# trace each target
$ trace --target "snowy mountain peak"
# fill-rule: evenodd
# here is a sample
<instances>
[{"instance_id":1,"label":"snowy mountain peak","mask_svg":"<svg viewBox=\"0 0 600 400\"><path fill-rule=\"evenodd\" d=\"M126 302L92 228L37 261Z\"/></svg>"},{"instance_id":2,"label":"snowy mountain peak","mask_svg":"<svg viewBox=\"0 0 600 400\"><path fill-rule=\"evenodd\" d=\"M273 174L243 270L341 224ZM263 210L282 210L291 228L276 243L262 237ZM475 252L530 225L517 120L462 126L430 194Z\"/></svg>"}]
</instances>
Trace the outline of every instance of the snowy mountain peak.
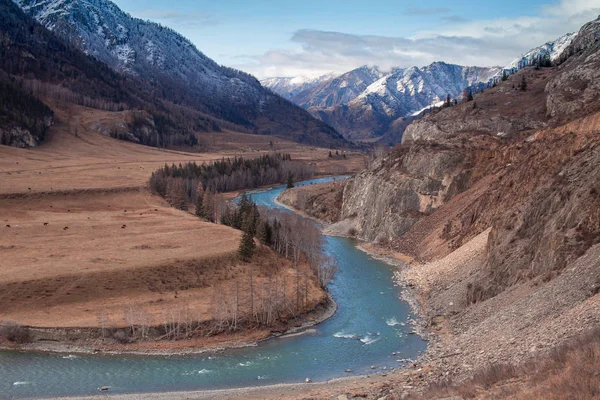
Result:
<instances>
[{"instance_id":1,"label":"snowy mountain peak","mask_svg":"<svg viewBox=\"0 0 600 400\"><path fill-rule=\"evenodd\" d=\"M573 41L577 37L577 33L568 33L553 41L548 42L529 51L518 58L503 68L506 70L517 70L532 64L541 57L549 56L551 61L556 61Z\"/></svg>"}]
</instances>

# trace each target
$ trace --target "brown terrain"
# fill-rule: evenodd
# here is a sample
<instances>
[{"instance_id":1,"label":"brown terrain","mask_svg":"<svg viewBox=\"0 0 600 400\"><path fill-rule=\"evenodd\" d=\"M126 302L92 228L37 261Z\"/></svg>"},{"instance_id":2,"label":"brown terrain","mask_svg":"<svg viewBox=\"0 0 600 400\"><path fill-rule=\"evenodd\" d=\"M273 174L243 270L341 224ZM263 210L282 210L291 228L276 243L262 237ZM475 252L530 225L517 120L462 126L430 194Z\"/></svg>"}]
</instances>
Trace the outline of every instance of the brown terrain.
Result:
<instances>
[{"instance_id":1,"label":"brown terrain","mask_svg":"<svg viewBox=\"0 0 600 400\"><path fill-rule=\"evenodd\" d=\"M341 197L340 220L326 229L343 236L352 232L372 244L363 246L399 265L397 280L419 300L422 333L431 342L424 356L408 371L389 374L387 383L366 382L334 386L349 398L404 398L409 395L422 399L599 398L600 388L597 374L598 330L600 323L600 140L600 46L598 39L600 19L584 26L566 54L570 55L559 67L524 70L475 97L474 101L436 111L409 126L402 144L370 164L368 168L349 180L336 194L322 187L320 196ZM290 193L290 205L304 206L307 213L314 214L314 204L327 204L316 194L308 202L297 202ZM525 91L518 88L523 79L528 83Z\"/></svg>"},{"instance_id":2,"label":"brown terrain","mask_svg":"<svg viewBox=\"0 0 600 400\"><path fill-rule=\"evenodd\" d=\"M312 217L328 223L339 221L342 201L342 190L345 184L344 181L332 181L330 182L322 183L286 189L277 200L285 205L301 211Z\"/></svg>"},{"instance_id":3,"label":"brown terrain","mask_svg":"<svg viewBox=\"0 0 600 400\"><path fill-rule=\"evenodd\" d=\"M231 156L253 157L271 151L290 152L293 158L314 164L319 174L336 174L358 169L363 163L362 155L350 153L344 163L330 160L326 149L313 148L273 137L226 132L206 134L204 138L213 152L197 153L158 149L117 140L100 133L114 125L121 126L128 117L127 112L107 112L69 105L54 108L58 119L41 146L28 149L0 146L0 307L0 320L11 321L27 326L50 328L117 328L131 325L132 320L154 326L176 319L202 322L213 319L218 296L232 296L233 284L246 297L249 292L249 271L253 270L255 291L275 279L292 279L293 267L267 248L261 248L250 265L236 260L240 233L234 229L201 221L192 214L171 208L165 200L150 193L146 187L151 171L166 163L205 162ZM310 279L308 308L312 309L328 300L314 279ZM252 341L269 334L268 330L233 335L236 341ZM60 335L48 331L35 334L42 338L65 339ZM306 267L302 274L311 275Z\"/></svg>"}]
</instances>

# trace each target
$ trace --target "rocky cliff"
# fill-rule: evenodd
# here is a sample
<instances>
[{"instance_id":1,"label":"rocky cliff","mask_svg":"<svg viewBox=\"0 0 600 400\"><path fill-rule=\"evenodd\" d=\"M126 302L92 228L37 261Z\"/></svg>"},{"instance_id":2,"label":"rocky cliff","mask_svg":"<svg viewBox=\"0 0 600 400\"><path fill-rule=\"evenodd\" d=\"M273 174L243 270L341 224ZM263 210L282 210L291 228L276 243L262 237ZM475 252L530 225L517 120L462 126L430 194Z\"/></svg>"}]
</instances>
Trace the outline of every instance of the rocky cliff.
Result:
<instances>
[{"instance_id":1,"label":"rocky cliff","mask_svg":"<svg viewBox=\"0 0 600 400\"><path fill-rule=\"evenodd\" d=\"M388 242L403 234L422 217L431 214L442 204L458 192L464 190L464 185L469 177L469 171L465 166L468 155L457 146L424 143L411 147L400 147L384 157L377 159L365 170L350 180L344 189L341 216L341 220L347 220L342 224L355 232L359 238L369 241Z\"/></svg>"},{"instance_id":2,"label":"rocky cliff","mask_svg":"<svg viewBox=\"0 0 600 400\"><path fill-rule=\"evenodd\" d=\"M469 302L478 302L494 296L518 282L540 278L551 279L600 240L598 182L600 138L599 66L600 42L594 39L599 31L598 20L584 26L567 51L571 56L557 67L523 70L506 81L476 96L474 101L436 111L409 126L402 145L383 157L374 161L370 167L349 181L344 191L340 226L355 228L360 238L389 244L396 250L424 260L445 256L487 229L491 229L484 265L470 281L468 296ZM527 82L525 90L520 89L523 81Z\"/></svg>"}]
</instances>

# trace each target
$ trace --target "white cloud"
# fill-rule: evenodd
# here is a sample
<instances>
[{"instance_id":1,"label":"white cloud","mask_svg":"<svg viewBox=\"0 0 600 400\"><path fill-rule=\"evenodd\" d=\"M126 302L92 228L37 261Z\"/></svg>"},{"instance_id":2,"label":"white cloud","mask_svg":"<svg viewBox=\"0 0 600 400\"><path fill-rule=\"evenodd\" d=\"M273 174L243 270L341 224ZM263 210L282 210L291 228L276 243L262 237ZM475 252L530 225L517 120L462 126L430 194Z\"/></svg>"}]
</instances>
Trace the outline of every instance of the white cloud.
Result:
<instances>
[{"instance_id":1,"label":"white cloud","mask_svg":"<svg viewBox=\"0 0 600 400\"><path fill-rule=\"evenodd\" d=\"M248 55L236 66L260 77L273 76L313 75L333 71L341 73L362 65L378 65L383 68L418 66L426 65L434 61L442 61L465 65L479 65L483 66L506 65L520 54L569 32L576 31L585 23L596 18L600 13L600 0L562 0L539 9L539 15L471 21L465 21L459 16L452 16L452 22L435 30L421 31L410 37L393 37L370 35L362 35L312 30L300 30L294 33L291 39L296 48L272 50L260 55ZM443 10L422 9L413 11L434 14Z\"/></svg>"}]
</instances>

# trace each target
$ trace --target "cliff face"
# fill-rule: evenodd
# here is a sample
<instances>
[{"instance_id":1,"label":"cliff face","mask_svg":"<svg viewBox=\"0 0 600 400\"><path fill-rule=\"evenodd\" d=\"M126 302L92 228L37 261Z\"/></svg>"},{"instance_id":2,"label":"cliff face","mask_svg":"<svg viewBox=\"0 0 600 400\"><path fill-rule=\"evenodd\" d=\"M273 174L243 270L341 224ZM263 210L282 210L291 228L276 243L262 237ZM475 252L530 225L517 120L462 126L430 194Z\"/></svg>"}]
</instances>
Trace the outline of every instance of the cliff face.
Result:
<instances>
[{"instance_id":1,"label":"cliff face","mask_svg":"<svg viewBox=\"0 0 600 400\"><path fill-rule=\"evenodd\" d=\"M424 143L411 147L400 147L383 158L375 160L370 167L350 180L344 189L341 217L350 221L350 225L361 239L369 241L388 241L403 234L416 222L421 218L432 213L449 198L463 190L471 172L466 168L468 156L459 146Z\"/></svg>"},{"instance_id":2,"label":"cliff face","mask_svg":"<svg viewBox=\"0 0 600 400\"><path fill-rule=\"evenodd\" d=\"M444 257L487 229L491 229L483 262L470 278L464 280L466 297L460 300L471 303L486 300L521 282L532 280L552 280L600 240L600 202L598 180L600 168L600 24L595 21L585 26L567 51L571 56L558 67L524 70L476 97L474 101L434 112L408 127L402 146L372 163L369 168L349 181L344 191L340 227L355 228L361 239L386 243L395 250L421 260ZM526 90L519 89L522 81L526 81Z\"/></svg>"}]
</instances>

